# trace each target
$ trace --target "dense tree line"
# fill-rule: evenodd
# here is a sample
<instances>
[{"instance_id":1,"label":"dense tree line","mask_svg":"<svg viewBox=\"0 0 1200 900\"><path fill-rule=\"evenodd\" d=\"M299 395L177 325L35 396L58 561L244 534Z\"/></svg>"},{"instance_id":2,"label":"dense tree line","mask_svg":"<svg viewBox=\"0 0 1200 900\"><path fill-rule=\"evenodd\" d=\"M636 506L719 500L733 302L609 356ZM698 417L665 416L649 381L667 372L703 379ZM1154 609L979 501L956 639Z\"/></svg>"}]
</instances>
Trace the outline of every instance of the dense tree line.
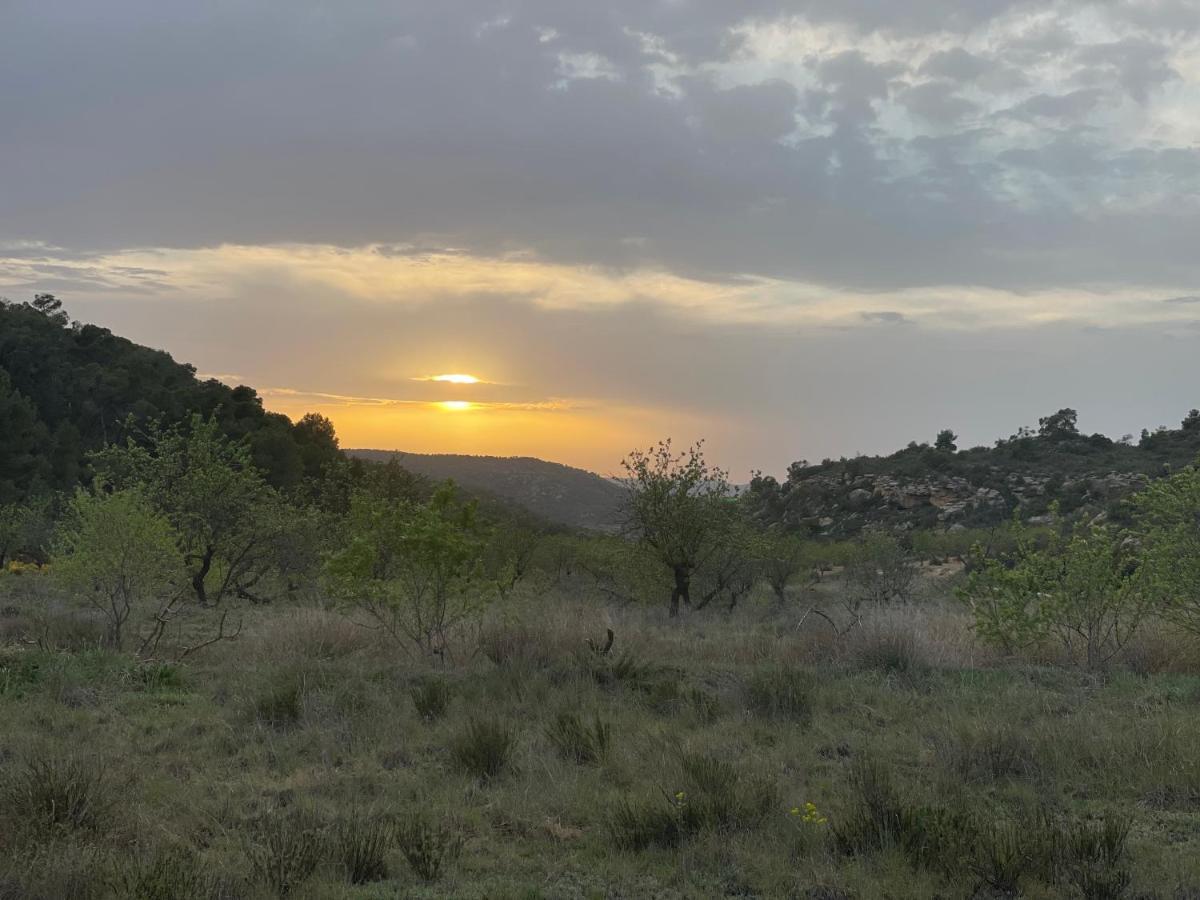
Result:
<instances>
[{"instance_id":1,"label":"dense tree line","mask_svg":"<svg viewBox=\"0 0 1200 900\"><path fill-rule=\"evenodd\" d=\"M243 386L231 388L218 381L197 379L194 367L175 362L167 353L141 346L98 326L71 321L55 297L42 293L29 303L0 302L0 504L56 490L67 490L90 479L87 454L129 440L142 441L151 422L168 428L197 414L215 421L222 435L245 444L251 460L272 487L289 491L316 477L340 454L331 422L313 414L293 424L286 416L267 412L253 389Z\"/></svg>"}]
</instances>

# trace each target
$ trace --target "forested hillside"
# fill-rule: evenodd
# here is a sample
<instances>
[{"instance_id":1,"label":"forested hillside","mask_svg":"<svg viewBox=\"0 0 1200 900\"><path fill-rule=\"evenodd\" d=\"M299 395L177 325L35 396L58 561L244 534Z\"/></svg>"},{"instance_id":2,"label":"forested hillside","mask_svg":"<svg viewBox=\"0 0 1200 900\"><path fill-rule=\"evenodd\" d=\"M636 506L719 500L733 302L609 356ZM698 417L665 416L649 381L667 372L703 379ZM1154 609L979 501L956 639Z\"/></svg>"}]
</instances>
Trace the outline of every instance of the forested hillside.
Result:
<instances>
[{"instance_id":1,"label":"forested hillside","mask_svg":"<svg viewBox=\"0 0 1200 900\"><path fill-rule=\"evenodd\" d=\"M87 477L85 457L88 453L133 437L153 419L169 426L197 413L204 417L215 416L225 437L247 440L252 459L273 487L287 489L318 473L339 452L331 424L320 416L309 416L294 424L285 416L267 412L253 389L243 386L232 388L216 380L198 380L194 367L175 362L168 353L140 346L99 326L70 321L59 300L44 293L30 303L0 302L0 503L53 489L67 489Z\"/></svg>"}]
</instances>

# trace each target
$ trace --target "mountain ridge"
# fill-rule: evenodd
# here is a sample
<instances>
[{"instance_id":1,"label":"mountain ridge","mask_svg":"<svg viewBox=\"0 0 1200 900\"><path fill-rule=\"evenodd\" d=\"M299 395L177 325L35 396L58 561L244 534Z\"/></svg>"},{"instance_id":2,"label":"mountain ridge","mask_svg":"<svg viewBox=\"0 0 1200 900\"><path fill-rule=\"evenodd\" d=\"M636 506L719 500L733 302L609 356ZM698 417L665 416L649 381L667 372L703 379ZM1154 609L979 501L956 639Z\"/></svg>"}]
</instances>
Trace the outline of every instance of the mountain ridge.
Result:
<instances>
[{"instance_id":1,"label":"mountain ridge","mask_svg":"<svg viewBox=\"0 0 1200 900\"><path fill-rule=\"evenodd\" d=\"M398 464L415 474L434 480L452 479L464 487L484 491L517 504L551 522L572 527L608 531L616 530L620 521L620 506L624 493L620 485L613 480L587 470L530 456L506 456L463 454L432 454L362 448L347 448L343 452L351 458L382 462L395 458Z\"/></svg>"}]
</instances>

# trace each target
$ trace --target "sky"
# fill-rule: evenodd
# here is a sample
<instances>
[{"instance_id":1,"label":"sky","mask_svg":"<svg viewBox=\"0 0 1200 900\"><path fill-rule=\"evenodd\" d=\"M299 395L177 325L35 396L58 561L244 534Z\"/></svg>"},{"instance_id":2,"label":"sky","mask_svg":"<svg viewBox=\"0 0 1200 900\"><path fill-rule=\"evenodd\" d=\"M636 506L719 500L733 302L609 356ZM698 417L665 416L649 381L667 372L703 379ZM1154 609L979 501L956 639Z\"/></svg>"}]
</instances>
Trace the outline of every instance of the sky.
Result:
<instances>
[{"instance_id":1,"label":"sky","mask_svg":"<svg viewBox=\"0 0 1200 900\"><path fill-rule=\"evenodd\" d=\"M1081 428L1117 436L1179 421L1200 399L1200 0L742 0L344 0L210 0L201 4L138 0L0 0L0 294L16 301L49 290L74 314L194 364L201 374L256 387L271 410L330 415L346 447L537 456L610 473L627 451L669 436L681 444L704 437L710 458L741 481L753 468L780 474L791 461L894 450L952 427L963 446L989 442L1066 405L1078 409ZM471 385L430 379L459 372L478 379Z\"/></svg>"}]
</instances>

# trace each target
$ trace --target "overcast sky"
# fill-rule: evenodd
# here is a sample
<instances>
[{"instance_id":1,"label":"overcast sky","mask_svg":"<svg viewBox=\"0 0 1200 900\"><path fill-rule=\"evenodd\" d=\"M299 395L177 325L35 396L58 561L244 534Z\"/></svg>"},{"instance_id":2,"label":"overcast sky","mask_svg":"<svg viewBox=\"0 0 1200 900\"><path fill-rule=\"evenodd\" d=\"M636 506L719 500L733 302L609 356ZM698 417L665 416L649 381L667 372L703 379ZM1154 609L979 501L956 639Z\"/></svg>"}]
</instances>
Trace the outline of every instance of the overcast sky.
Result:
<instances>
[{"instance_id":1,"label":"overcast sky","mask_svg":"<svg viewBox=\"0 0 1200 900\"><path fill-rule=\"evenodd\" d=\"M669 434L681 442L707 436L712 455L741 480L752 467L780 473L791 460L889 450L953 427L967 444L989 442L1062 406L1078 407L1081 427L1117 435L1179 420L1200 398L1200 0L1109 0L1095 3L997 0L439 0L435 2L275 0L0 0L0 293L15 300L52 290L77 318L98 322L227 380L255 385L271 408L331 414L347 446L536 455L611 472L625 451ZM461 371L485 383L461 387L421 379Z\"/></svg>"}]
</instances>

